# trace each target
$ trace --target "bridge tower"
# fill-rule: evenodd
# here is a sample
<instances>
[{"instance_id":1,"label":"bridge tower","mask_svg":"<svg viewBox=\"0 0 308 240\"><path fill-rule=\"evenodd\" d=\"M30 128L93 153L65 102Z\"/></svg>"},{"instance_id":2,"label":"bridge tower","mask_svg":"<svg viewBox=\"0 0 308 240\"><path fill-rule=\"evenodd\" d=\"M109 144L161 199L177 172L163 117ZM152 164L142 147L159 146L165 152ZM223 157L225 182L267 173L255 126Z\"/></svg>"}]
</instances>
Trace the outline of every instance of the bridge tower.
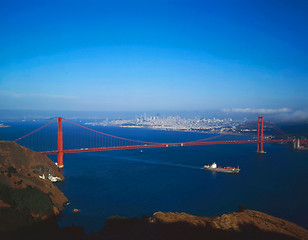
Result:
<instances>
[{"instance_id":1,"label":"bridge tower","mask_svg":"<svg viewBox=\"0 0 308 240\"><path fill-rule=\"evenodd\" d=\"M258 117L258 136L257 151L259 153L265 153L263 149L263 129L264 131L263 124L263 115L262 117Z\"/></svg>"},{"instance_id":2,"label":"bridge tower","mask_svg":"<svg viewBox=\"0 0 308 240\"><path fill-rule=\"evenodd\" d=\"M63 168L64 167L63 162L63 139L62 122L62 117L58 117L58 152L57 154L58 160L57 164L59 168Z\"/></svg>"}]
</instances>

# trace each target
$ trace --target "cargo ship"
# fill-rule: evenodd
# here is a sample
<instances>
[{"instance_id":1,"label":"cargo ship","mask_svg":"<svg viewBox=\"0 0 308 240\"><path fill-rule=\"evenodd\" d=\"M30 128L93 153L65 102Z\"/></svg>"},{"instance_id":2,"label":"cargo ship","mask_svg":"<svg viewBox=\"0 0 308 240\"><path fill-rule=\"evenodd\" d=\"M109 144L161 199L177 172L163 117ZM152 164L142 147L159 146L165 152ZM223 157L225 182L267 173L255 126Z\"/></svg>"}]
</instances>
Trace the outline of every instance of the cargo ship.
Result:
<instances>
[{"instance_id":1,"label":"cargo ship","mask_svg":"<svg viewBox=\"0 0 308 240\"><path fill-rule=\"evenodd\" d=\"M221 168L223 167L218 167L216 163L214 162L213 164L209 165L204 165L204 169L217 172L232 173L239 173L240 169L238 166L237 168L231 167L227 167Z\"/></svg>"}]
</instances>

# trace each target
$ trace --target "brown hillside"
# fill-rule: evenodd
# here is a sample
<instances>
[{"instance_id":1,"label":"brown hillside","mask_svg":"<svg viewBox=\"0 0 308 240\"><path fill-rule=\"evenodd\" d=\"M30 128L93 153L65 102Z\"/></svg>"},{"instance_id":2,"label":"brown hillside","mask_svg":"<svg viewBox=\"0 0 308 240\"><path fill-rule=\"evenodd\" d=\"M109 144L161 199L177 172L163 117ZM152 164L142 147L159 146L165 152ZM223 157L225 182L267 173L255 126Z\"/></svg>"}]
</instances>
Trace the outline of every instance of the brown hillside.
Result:
<instances>
[{"instance_id":1,"label":"brown hillside","mask_svg":"<svg viewBox=\"0 0 308 240\"><path fill-rule=\"evenodd\" d=\"M195 239L193 240L213 239L217 240L230 239L257 240L261 239L280 240L308 239L308 230L305 229L295 224L279 218L274 217L264 213L250 210L246 210L242 212L236 212L214 217L202 217L191 215L186 213L158 212L149 217L144 216L139 220L136 218L126 218L117 216L111 217L107 219L104 226L100 232L89 237L89 239L135 239L133 240L149 239L170 240L168 239L186 240Z\"/></svg>"},{"instance_id":2,"label":"brown hillside","mask_svg":"<svg viewBox=\"0 0 308 240\"><path fill-rule=\"evenodd\" d=\"M207 229L213 232L230 233L230 235L245 234L253 233L255 232L258 237L258 233L262 233L266 236L276 236L283 239L308 239L308 230L305 229L293 223L261 212L249 210L246 210L242 212L237 212L221 215L223 216L211 217L203 217L195 216L185 213L160 212L154 213L149 219L150 224L169 225L185 225L192 229Z\"/></svg>"},{"instance_id":3,"label":"brown hillside","mask_svg":"<svg viewBox=\"0 0 308 240\"><path fill-rule=\"evenodd\" d=\"M0 209L3 215L15 216L22 215L22 218L30 221L34 219L44 219L52 215L57 215L63 209L63 205L67 200L63 193L48 179L48 176L58 177L60 181L65 179L53 161L51 161L48 157L12 142L6 141L0 141ZM31 220L26 216L29 211L31 215ZM45 177L45 180L38 176Z\"/></svg>"}]
</instances>

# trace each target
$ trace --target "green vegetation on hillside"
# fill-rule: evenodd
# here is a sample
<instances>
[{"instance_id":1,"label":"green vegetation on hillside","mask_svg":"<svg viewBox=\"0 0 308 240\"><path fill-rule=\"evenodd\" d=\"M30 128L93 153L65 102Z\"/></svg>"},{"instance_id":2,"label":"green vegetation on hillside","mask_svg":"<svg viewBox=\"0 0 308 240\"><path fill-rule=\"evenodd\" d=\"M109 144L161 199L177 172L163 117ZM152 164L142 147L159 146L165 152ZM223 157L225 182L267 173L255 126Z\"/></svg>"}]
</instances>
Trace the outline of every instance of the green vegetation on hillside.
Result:
<instances>
[{"instance_id":1,"label":"green vegetation on hillside","mask_svg":"<svg viewBox=\"0 0 308 240\"><path fill-rule=\"evenodd\" d=\"M0 199L4 202L10 205L12 207L0 207L0 221L1 223L0 230L8 230L15 227L21 227L25 223L30 224L28 223L34 222L38 219L32 217L31 215L48 216L53 215L53 205L48 195L36 188L29 186L25 188L11 188L4 185L0 183Z\"/></svg>"},{"instance_id":2,"label":"green vegetation on hillside","mask_svg":"<svg viewBox=\"0 0 308 240\"><path fill-rule=\"evenodd\" d=\"M52 214L53 210L52 208L53 204L47 194L44 193L38 189L30 186L21 189L19 188L10 188L4 185L0 184L0 199L9 204L13 207L22 212L25 211L29 211L34 214L39 214L40 216Z\"/></svg>"}]
</instances>

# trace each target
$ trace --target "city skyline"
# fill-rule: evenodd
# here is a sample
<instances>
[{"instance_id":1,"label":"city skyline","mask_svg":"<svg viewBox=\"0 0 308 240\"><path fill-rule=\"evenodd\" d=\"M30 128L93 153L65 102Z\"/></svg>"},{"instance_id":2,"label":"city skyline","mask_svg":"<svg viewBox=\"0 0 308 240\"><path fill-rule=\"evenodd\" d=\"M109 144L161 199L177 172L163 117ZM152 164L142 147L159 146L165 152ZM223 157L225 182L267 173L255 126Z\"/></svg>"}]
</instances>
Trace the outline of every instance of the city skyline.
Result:
<instances>
[{"instance_id":1,"label":"city skyline","mask_svg":"<svg viewBox=\"0 0 308 240\"><path fill-rule=\"evenodd\" d=\"M216 1L130 1L43 1L2 1L0 13L1 34L0 45L0 109L11 109L95 111L198 111L214 109L235 113L276 113L308 117L308 85L307 50L308 34L306 27L308 20L308 3L299 1L292 2L286 1Z\"/></svg>"}]
</instances>

